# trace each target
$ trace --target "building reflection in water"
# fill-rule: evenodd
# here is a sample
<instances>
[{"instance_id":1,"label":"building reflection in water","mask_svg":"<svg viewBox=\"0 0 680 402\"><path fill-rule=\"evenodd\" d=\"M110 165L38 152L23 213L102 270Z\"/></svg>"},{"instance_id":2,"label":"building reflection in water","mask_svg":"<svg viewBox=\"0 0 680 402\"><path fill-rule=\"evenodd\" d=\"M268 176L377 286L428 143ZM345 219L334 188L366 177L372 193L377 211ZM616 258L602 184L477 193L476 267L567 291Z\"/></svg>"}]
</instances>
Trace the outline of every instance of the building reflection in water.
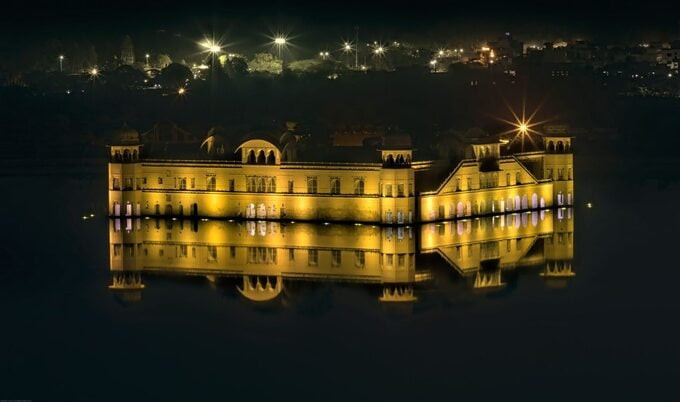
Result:
<instances>
[{"instance_id":1,"label":"building reflection in water","mask_svg":"<svg viewBox=\"0 0 680 402\"><path fill-rule=\"evenodd\" d=\"M576 273L572 270L573 248L573 209L546 210L412 226L390 227L366 225L323 224L253 221L208 221L136 219L110 219L110 268L112 275L111 289L128 301L141 300L145 279L151 275L202 276L211 282L230 282L242 296L254 302L267 302L277 299L293 281L329 281L363 283L375 289L376 298L382 302L415 302L418 298L418 289L431 285L433 275L428 268L418 266L417 256L436 253L475 289L492 289L504 286L504 272L521 267L536 267L534 272L544 278L549 286L563 286Z\"/></svg>"}]
</instances>

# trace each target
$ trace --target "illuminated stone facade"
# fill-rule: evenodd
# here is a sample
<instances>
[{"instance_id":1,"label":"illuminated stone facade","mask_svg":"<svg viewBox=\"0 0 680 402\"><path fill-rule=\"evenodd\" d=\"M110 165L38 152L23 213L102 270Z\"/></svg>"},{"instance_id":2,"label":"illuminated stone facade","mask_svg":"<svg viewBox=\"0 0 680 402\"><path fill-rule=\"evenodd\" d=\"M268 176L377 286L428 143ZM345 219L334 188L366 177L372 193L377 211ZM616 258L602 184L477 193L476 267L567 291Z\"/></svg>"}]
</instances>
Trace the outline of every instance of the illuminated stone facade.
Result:
<instances>
[{"instance_id":1,"label":"illuminated stone facade","mask_svg":"<svg viewBox=\"0 0 680 402\"><path fill-rule=\"evenodd\" d=\"M459 163L437 190L420 193L418 197L419 217L421 222L485 215L495 215L511 212L532 210L573 205L573 157L571 145L571 138L566 136L547 136L543 138L545 151L524 152L513 155L501 155L501 143L486 143L474 144L469 147L467 158Z\"/></svg>"},{"instance_id":2,"label":"illuminated stone facade","mask_svg":"<svg viewBox=\"0 0 680 402\"><path fill-rule=\"evenodd\" d=\"M110 146L109 181L109 215L113 217L128 216L162 216L356 222L391 224L404 224L573 205L573 163L570 138L566 136L544 137L545 151L501 155L500 142L493 142L470 145L467 155L436 190L416 192L415 171L427 169L431 161L413 162L411 147L386 146L378 150L382 162L298 162L291 150L270 140L255 138L244 141L237 149L240 160L199 159L189 160L142 158L142 146L132 129L118 137L114 145Z\"/></svg>"}]
</instances>

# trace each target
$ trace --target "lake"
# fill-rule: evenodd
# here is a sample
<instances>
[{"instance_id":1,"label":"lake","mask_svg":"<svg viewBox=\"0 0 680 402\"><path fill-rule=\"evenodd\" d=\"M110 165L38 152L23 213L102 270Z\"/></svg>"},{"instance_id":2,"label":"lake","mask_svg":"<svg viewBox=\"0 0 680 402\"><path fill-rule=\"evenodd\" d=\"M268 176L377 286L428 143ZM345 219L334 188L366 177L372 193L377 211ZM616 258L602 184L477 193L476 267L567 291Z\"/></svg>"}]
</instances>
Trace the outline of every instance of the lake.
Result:
<instances>
[{"instance_id":1,"label":"lake","mask_svg":"<svg viewBox=\"0 0 680 402\"><path fill-rule=\"evenodd\" d=\"M659 180L649 173L662 166L678 166L677 159L658 161L652 154L630 158L607 154L602 146L581 145L575 156L575 208L402 228L291 222L111 220L106 217L106 161L77 169L57 163L44 169L15 169L0 177L5 192L0 301L2 316L0 398L42 400L223 400L227 399L340 400L488 400L659 399L669 393L678 374L677 284L680 274L674 252L680 216L674 202L680 195L677 181Z\"/></svg>"}]
</instances>

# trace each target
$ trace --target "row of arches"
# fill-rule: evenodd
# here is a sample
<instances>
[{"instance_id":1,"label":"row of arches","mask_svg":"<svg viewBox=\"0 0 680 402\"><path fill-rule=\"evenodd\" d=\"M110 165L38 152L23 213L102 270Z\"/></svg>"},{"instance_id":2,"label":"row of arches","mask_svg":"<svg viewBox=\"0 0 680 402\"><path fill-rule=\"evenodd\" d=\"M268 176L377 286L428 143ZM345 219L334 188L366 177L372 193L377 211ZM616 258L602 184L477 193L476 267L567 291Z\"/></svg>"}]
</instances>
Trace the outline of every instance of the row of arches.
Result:
<instances>
[{"instance_id":1,"label":"row of arches","mask_svg":"<svg viewBox=\"0 0 680 402\"><path fill-rule=\"evenodd\" d=\"M457 218L488 214L493 213L501 213L534 209L541 209L546 207L546 202L544 198L539 196L534 192L530 198L527 194L495 200L488 202L486 200L460 201L448 205L448 212L447 205L439 205L437 213L433 210L430 211L430 219L438 219Z\"/></svg>"},{"instance_id":2,"label":"row of arches","mask_svg":"<svg viewBox=\"0 0 680 402\"><path fill-rule=\"evenodd\" d=\"M400 166L411 166L411 156L407 154L408 155L404 155L400 153L395 155L388 154L384 157L383 164L385 167Z\"/></svg>"},{"instance_id":3,"label":"row of arches","mask_svg":"<svg viewBox=\"0 0 680 402\"><path fill-rule=\"evenodd\" d=\"M112 162L126 162L135 161L139 159L139 152L135 149L132 150L128 149L124 149L122 154L120 150L115 150L111 156Z\"/></svg>"},{"instance_id":4,"label":"row of arches","mask_svg":"<svg viewBox=\"0 0 680 402\"><path fill-rule=\"evenodd\" d=\"M250 150L246 159L246 163L251 164L265 164L272 165L276 164L276 158L275 153L272 149L267 153L263 150L261 150L256 154L254 150Z\"/></svg>"},{"instance_id":5,"label":"row of arches","mask_svg":"<svg viewBox=\"0 0 680 402\"><path fill-rule=\"evenodd\" d=\"M569 141L562 141L560 140L556 142L552 140L549 140L546 146L546 151L549 153L567 153L571 152L571 148L570 143Z\"/></svg>"}]
</instances>

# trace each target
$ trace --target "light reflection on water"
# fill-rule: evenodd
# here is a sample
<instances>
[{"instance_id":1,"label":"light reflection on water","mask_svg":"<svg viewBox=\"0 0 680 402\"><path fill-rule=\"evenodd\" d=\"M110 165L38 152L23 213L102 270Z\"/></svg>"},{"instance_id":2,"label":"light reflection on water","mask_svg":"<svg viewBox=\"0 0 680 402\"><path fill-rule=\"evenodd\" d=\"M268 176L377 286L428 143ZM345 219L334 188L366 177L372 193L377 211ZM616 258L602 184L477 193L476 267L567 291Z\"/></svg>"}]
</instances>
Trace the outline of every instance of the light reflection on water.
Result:
<instances>
[{"instance_id":1,"label":"light reflection on water","mask_svg":"<svg viewBox=\"0 0 680 402\"><path fill-rule=\"evenodd\" d=\"M455 272L467 289L493 291L505 287L504 277L510 272L527 267L526 274L541 276L549 286L563 286L576 274L572 264L574 239L573 209L563 208L410 226L386 227L382 226L250 221L139 219L109 219L111 291L127 302L140 301L147 285L147 278L157 276L203 277L208 282L256 303L274 302L295 287L291 285L297 282L348 282L366 285L380 302L417 303L421 293L435 286L433 271L441 269ZM427 255L436 255L435 264ZM426 263L420 264L419 259L424 257Z\"/></svg>"}]
</instances>

